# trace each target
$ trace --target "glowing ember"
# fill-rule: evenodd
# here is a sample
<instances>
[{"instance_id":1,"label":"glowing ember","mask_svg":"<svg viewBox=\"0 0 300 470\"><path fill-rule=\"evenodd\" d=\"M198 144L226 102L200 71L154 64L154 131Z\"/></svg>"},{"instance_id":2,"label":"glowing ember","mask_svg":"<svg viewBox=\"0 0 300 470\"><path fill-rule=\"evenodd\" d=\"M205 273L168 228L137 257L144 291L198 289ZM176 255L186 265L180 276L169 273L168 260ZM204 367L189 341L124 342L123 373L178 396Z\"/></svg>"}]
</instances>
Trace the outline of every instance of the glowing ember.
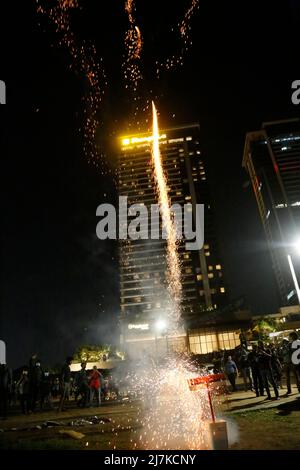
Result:
<instances>
[{"instance_id":1,"label":"glowing ember","mask_svg":"<svg viewBox=\"0 0 300 470\"><path fill-rule=\"evenodd\" d=\"M157 69L156 71L158 77L162 70L170 70L178 66L182 66L183 64L184 56L192 45L192 41L190 37L191 27L191 20L196 11L199 9L199 0L191 0L191 4L185 13L182 21L178 23L177 28L179 32L181 39L182 43L181 52L174 54L161 63L157 62Z\"/></svg>"},{"instance_id":2,"label":"glowing ember","mask_svg":"<svg viewBox=\"0 0 300 470\"><path fill-rule=\"evenodd\" d=\"M140 97L137 92L139 83L143 78L140 67L140 62L143 42L142 41L142 37L140 29L136 24L135 17L135 7L134 0L125 0L125 10L128 16L129 26L125 36L125 40L126 56L123 64L125 83L125 87L131 91L133 95L133 100L135 103L135 107L134 116L136 117L138 113Z\"/></svg>"}]
</instances>

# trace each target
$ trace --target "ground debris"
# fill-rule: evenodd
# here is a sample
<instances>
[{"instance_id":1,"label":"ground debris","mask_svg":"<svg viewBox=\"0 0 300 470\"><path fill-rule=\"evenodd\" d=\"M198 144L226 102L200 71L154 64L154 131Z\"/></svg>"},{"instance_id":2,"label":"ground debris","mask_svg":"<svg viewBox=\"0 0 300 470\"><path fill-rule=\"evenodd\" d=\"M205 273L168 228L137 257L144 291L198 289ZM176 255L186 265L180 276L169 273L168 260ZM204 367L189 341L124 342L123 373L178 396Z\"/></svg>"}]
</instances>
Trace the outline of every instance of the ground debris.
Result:
<instances>
[{"instance_id":1,"label":"ground debris","mask_svg":"<svg viewBox=\"0 0 300 470\"><path fill-rule=\"evenodd\" d=\"M103 417L92 416L92 417L79 418L68 423L70 427L71 426L83 426L88 425L101 424L110 423L112 419Z\"/></svg>"},{"instance_id":2,"label":"ground debris","mask_svg":"<svg viewBox=\"0 0 300 470\"><path fill-rule=\"evenodd\" d=\"M47 420L49 421L47 421L43 423L43 427L47 427L60 426L67 424L61 421Z\"/></svg>"},{"instance_id":3,"label":"ground debris","mask_svg":"<svg viewBox=\"0 0 300 470\"><path fill-rule=\"evenodd\" d=\"M63 435L66 435L75 439L79 440L86 436L84 434L73 430L59 430L59 433Z\"/></svg>"}]
</instances>

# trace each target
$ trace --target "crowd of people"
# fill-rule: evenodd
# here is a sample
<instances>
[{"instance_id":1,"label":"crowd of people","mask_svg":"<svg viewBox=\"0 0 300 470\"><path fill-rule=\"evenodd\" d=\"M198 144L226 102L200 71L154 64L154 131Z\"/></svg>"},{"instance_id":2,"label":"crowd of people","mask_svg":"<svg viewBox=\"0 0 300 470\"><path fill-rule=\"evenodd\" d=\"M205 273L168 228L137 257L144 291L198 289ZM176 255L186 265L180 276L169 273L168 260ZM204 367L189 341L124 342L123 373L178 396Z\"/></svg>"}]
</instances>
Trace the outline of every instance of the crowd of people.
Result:
<instances>
[{"instance_id":1,"label":"crowd of people","mask_svg":"<svg viewBox=\"0 0 300 470\"><path fill-rule=\"evenodd\" d=\"M28 364L15 373L5 364L0 364L0 417L6 418L9 407L17 408L18 403L23 414L29 414L37 410L52 409L57 409L57 411L63 411L67 401L73 399L77 406L84 408L96 405L100 406L102 400L112 396L118 399L118 390L111 375L104 377L95 365L92 370L86 370L86 363L82 363L80 371L75 373L71 372L72 357L68 357L59 374L50 373L49 370L43 368L37 354L33 354L30 359Z\"/></svg>"},{"instance_id":2,"label":"crowd of people","mask_svg":"<svg viewBox=\"0 0 300 470\"><path fill-rule=\"evenodd\" d=\"M71 371L72 356L67 358L59 374L51 374L49 370L43 368L37 354L33 354L29 360L29 364L13 374L6 364L0 364L0 416L6 418L9 406L17 407L19 403L22 413L26 414L45 409L55 409L59 412L64 411L67 402L72 398L78 407L84 408L96 405L100 406L103 399L120 397L119 386L121 387L122 380L118 386L111 376L104 377L95 365L91 370L87 370L85 361L82 363L79 371L75 373ZM300 393L300 365L295 364L292 359L295 342L300 349L300 343L297 332L291 332L288 339L283 339L281 343L273 344L265 344L261 341L251 344L243 343L228 355L228 351L222 351L214 353L212 359L214 373L224 372L231 386L233 392L237 390L236 380L239 373L242 378L245 391L253 390L257 397L266 395L267 399L272 399L271 392L273 388L275 398L279 399L279 390L286 386L286 397L292 393L291 382L291 375Z\"/></svg>"},{"instance_id":3,"label":"crowd of people","mask_svg":"<svg viewBox=\"0 0 300 470\"><path fill-rule=\"evenodd\" d=\"M291 381L292 374L296 385L300 393L300 365L294 364L292 360L292 356L295 351L294 343L298 341L298 336L297 332L291 332L288 339L283 339L281 343L276 345L272 344L265 345L262 341L252 344L251 350L246 344L243 344L234 351L233 355L229 355L226 360L215 361L215 367L224 371L231 385L233 391L237 391L236 380L239 372L243 380L245 390L253 390L257 397L266 395L268 399L272 399L271 390L273 389L275 398L279 400L279 389L283 389L283 377L285 378L286 396L292 394Z\"/></svg>"}]
</instances>

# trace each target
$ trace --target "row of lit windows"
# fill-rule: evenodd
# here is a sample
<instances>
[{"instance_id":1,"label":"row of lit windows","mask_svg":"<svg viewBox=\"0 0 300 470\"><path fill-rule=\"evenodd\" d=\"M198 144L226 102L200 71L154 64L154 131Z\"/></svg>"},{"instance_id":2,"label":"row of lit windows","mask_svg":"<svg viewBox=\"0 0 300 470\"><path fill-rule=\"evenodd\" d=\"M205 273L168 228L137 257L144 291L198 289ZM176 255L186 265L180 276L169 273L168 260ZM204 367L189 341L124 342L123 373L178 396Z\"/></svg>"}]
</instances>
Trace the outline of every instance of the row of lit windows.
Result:
<instances>
[{"instance_id":1,"label":"row of lit windows","mask_svg":"<svg viewBox=\"0 0 300 470\"><path fill-rule=\"evenodd\" d=\"M223 293L225 293L225 289L224 287L220 287L219 292L218 289L214 288L210 289L210 293L213 294L217 294L218 292ZM205 295L205 291L201 289L199 291L200 296L204 296Z\"/></svg>"},{"instance_id":2,"label":"row of lit windows","mask_svg":"<svg viewBox=\"0 0 300 470\"><path fill-rule=\"evenodd\" d=\"M224 332L222 333L215 333L193 334L189 334L190 351L195 354L205 354L210 353L214 351L218 351L220 349L225 350L229 350L233 349L240 344L239 333L237 332Z\"/></svg>"},{"instance_id":3,"label":"row of lit windows","mask_svg":"<svg viewBox=\"0 0 300 470\"><path fill-rule=\"evenodd\" d=\"M203 276L202 274L198 274L196 275L197 281L201 281L203 280ZM214 278L214 274L210 272L208 274L208 278L210 279ZM220 271L218 274L218 277L222 277L222 273Z\"/></svg>"}]
</instances>

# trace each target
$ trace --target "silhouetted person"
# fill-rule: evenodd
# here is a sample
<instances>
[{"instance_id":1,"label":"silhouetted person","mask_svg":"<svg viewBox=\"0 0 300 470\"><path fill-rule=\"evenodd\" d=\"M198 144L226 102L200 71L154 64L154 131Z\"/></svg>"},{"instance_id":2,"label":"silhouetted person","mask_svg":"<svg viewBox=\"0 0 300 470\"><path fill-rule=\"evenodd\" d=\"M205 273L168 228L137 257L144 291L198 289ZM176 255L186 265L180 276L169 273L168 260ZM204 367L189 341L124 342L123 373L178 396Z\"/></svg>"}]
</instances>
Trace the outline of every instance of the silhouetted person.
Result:
<instances>
[{"instance_id":1,"label":"silhouetted person","mask_svg":"<svg viewBox=\"0 0 300 470\"><path fill-rule=\"evenodd\" d=\"M35 411L36 405L39 400L40 400L41 386L42 381L43 377L43 371L41 367L41 365L39 361L37 361L31 371L30 382L31 390L30 397L31 401L30 406L31 411Z\"/></svg>"},{"instance_id":2,"label":"silhouetted person","mask_svg":"<svg viewBox=\"0 0 300 470\"><path fill-rule=\"evenodd\" d=\"M78 388L78 392L81 396L79 402L78 400L77 405L81 407L85 407L88 405L89 397L89 380L86 369L86 363L82 363L81 365L81 369L77 374L76 383Z\"/></svg>"},{"instance_id":3,"label":"silhouetted person","mask_svg":"<svg viewBox=\"0 0 300 470\"><path fill-rule=\"evenodd\" d=\"M271 361L272 357L270 350L265 349L263 342L259 340L258 345L258 361L260 373L263 381L264 387L267 393L267 398L272 399L270 391L269 385L270 383L273 387L276 399L280 398L277 386L273 374Z\"/></svg>"},{"instance_id":4,"label":"silhouetted person","mask_svg":"<svg viewBox=\"0 0 300 470\"><path fill-rule=\"evenodd\" d=\"M71 370L70 366L72 362L73 358L71 357L67 357L64 365L61 371L61 398L59 406L58 411L63 411L63 409L64 403L66 398L69 397L70 392L71 378Z\"/></svg>"},{"instance_id":5,"label":"silhouetted person","mask_svg":"<svg viewBox=\"0 0 300 470\"><path fill-rule=\"evenodd\" d=\"M27 414L29 411L29 382L28 369L24 368L22 372L21 377L17 383L17 391L21 406L22 412L23 414Z\"/></svg>"},{"instance_id":6,"label":"silhouetted person","mask_svg":"<svg viewBox=\"0 0 300 470\"><path fill-rule=\"evenodd\" d=\"M243 378L244 385L245 391L250 390L252 390L252 380L251 376L250 365L248 359L248 354L249 354L247 350L244 346L241 346L239 358L239 365L241 370L241 374Z\"/></svg>"},{"instance_id":7,"label":"silhouetted person","mask_svg":"<svg viewBox=\"0 0 300 470\"><path fill-rule=\"evenodd\" d=\"M236 381L237 371L238 373L237 367L231 356L228 356L227 363L226 361L225 368L225 373L232 387L232 391L236 391Z\"/></svg>"},{"instance_id":8,"label":"silhouetted person","mask_svg":"<svg viewBox=\"0 0 300 470\"><path fill-rule=\"evenodd\" d=\"M41 383L40 398L40 406L41 410L43 409L45 404L50 408L53 408L52 403L51 387L52 385L50 376L49 371L45 371L43 375L43 378Z\"/></svg>"},{"instance_id":9,"label":"silhouetted person","mask_svg":"<svg viewBox=\"0 0 300 470\"><path fill-rule=\"evenodd\" d=\"M258 349L257 345L253 345L252 347L252 351L249 352L248 357L249 364L251 368L254 389L257 397L259 396L263 396L264 394L264 390L263 381L260 373L259 362Z\"/></svg>"},{"instance_id":10,"label":"silhouetted person","mask_svg":"<svg viewBox=\"0 0 300 470\"><path fill-rule=\"evenodd\" d=\"M6 364L0 364L0 416L5 419L7 416L8 399L9 397L10 389L12 382L12 375L10 370Z\"/></svg>"}]
</instances>

